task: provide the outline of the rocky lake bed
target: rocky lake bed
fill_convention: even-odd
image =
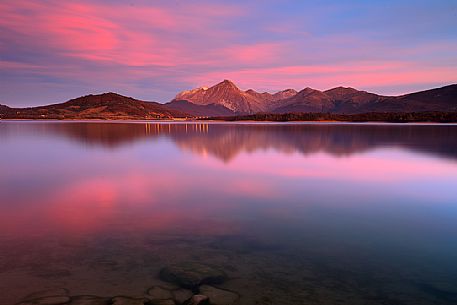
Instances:
[[[224,271],[208,265],[196,262],[186,262],[162,268],[160,274],[160,278],[165,281],[146,290],[143,297],[135,296],[127,296],[121,295],[108,297],[104,296],[90,295],[72,295],[68,289],[62,288],[50,289],[32,293],[23,298],[23,300],[16,305],[62,305],[66,304],[71,305],[211,305],[236,305],[241,296],[236,292],[214,286],[209,284],[220,284],[227,280],[227,276]]]
[[[452,279],[442,280],[433,275],[433,271],[423,267],[409,270],[399,267],[395,270],[390,266],[384,265],[373,255],[371,265],[337,254],[331,257],[318,257],[314,254],[322,249],[307,247],[295,247],[292,251],[280,243],[273,243],[260,238],[228,237],[179,238],[175,236],[168,238],[125,237],[119,240],[111,239],[97,239],[89,243],[86,239],[84,255],[73,252],[81,247],[80,243],[58,241],[33,246],[20,244],[5,251],[15,260],[9,261],[0,256],[0,274],[9,279],[9,284],[17,288],[1,295],[0,304],[11,305],[230,305],[259,305],[292,304],[322,305],[339,304],[371,305],[380,304],[410,304],[425,305],[436,300],[442,300],[444,304],[451,304],[457,297],[457,286],[449,284]],[[385,270],[391,270],[397,277],[389,276]],[[415,296],[419,294],[422,298],[419,302]],[[32,267],[29,260],[36,262]],[[34,250],[29,254],[25,249]],[[7,286],[4,280],[0,285]]]

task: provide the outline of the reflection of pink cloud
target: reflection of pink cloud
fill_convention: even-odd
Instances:
[[[247,209],[265,213],[265,207],[289,201],[282,208],[293,213],[295,201],[302,206],[320,200],[327,204],[342,206],[338,200],[321,200],[322,195],[326,198],[340,195],[346,199],[353,195],[341,190],[342,185],[352,185],[357,196],[372,200],[374,195],[383,189],[404,194],[409,191],[417,192],[417,184],[444,181],[453,181],[457,179],[455,166],[441,160],[392,149],[385,151],[379,150],[353,157],[336,158],[324,153],[304,155],[265,148],[259,149],[251,147],[232,158],[231,163],[222,163],[214,158],[194,158],[190,156],[147,159],[150,150],[144,150],[145,155],[136,155],[136,150],[120,150],[106,158],[105,154],[86,154],[79,159],[70,157],[72,162],[61,159],[50,177],[45,177],[48,167],[30,167],[32,160],[16,163],[5,163],[6,169],[0,175],[0,181],[5,185],[15,185],[11,181],[21,181],[25,175],[34,183],[44,177],[38,188],[22,193],[1,190],[2,203],[0,207],[0,231],[26,236],[31,230],[38,235],[50,232],[72,235],[129,230],[140,232],[198,234],[231,234],[246,228],[239,218]],[[436,190],[409,195],[434,197],[429,202],[434,203],[441,196]],[[363,205],[366,201],[356,200],[352,205]],[[322,184],[309,192],[309,188]],[[444,196],[449,196],[450,192],[444,192]],[[61,180],[52,177],[66,177]]]
[[[445,163],[434,160],[427,159],[427,162],[421,162],[420,158],[416,159],[407,154],[398,153],[394,158],[391,154],[384,156],[378,153],[374,156],[370,154],[359,155],[355,158],[335,158],[323,153],[318,153],[314,155],[305,157],[299,154],[291,154],[286,156],[276,153],[260,154],[254,158],[249,154],[243,153],[234,158],[228,167],[224,164],[213,159],[201,159],[205,166],[221,170],[231,171],[243,176],[254,172],[268,177],[284,177],[292,179],[301,179],[312,178],[348,181],[395,183],[416,177],[420,178],[426,173],[428,179],[435,177],[439,178],[455,176],[455,168],[450,167]]]
[[[233,222],[218,218],[213,218],[222,210],[232,210],[238,206],[226,204],[221,199],[216,206],[213,201],[195,202],[190,201],[193,188],[185,178],[171,172],[167,174],[162,170],[160,176],[152,175],[147,171],[135,170],[131,168],[122,175],[111,174],[70,181],[56,189],[54,185],[49,185],[45,193],[38,198],[33,194],[21,196],[21,201],[15,208],[2,210],[0,214],[0,227],[2,231],[23,235],[30,229],[37,233],[56,232],[73,235],[102,232],[106,230],[114,231],[119,230],[131,230],[138,229],[140,233],[146,230],[157,233],[162,232],[192,233],[199,234],[225,234],[229,232],[234,232]]]
[[[77,204],[91,201],[100,205],[108,207],[113,205],[117,199],[118,193],[117,188],[113,185],[107,181],[103,179],[98,178],[70,185],[69,187],[62,190],[58,191],[55,195],[58,199],[67,204]],[[72,196],[68,196],[68,194],[72,194]]]
[[[277,197],[278,195],[277,191],[272,187],[271,183],[267,183],[264,181],[255,181],[251,179],[238,179],[233,181],[228,185],[224,185],[220,192],[225,192],[229,193],[228,195],[235,193],[241,196],[254,199],[272,199]]]

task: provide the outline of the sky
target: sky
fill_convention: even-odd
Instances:
[[[144,100],[168,102],[180,91],[203,86],[210,86],[229,78],[242,89],[272,92],[289,88],[300,90],[307,87],[323,90],[338,86],[348,86],[381,94],[394,95],[457,83],[457,1],[293,1],[289,0],[215,1],[206,0],[184,1],[106,1],[52,1],[1,0],[0,5],[0,104],[19,107],[56,103],[91,93],[114,92]]]

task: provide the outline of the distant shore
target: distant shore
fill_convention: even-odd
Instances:
[[[335,123],[339,122],[356,123],[370,123],[368,122],[378,123],[457,123],[457,112],[414,112],[412,113],[373,113],[351,114],[313,113],[296,113],[278,114],[264,113],[248,115],[223,116],[211,117],[189,117],[185,118],[171,117],[156,118],[135,116],[130,117],[126,116],[89,117],[35,116],[31,115],[14,117],[12,115],[0,118],[0,121],[25,121],[29,120],[38,121],[84,121],[105,122],[110,121],[114,122],[131,121],[164,122],[262,122],[320,122]]]
[[[373,113],[351,114],[312,113],[297,113],[275,114],[266,113],[262,114],[244,115],[206,118],[205,120],[225,121],[229,122],[238,121],[247,121],[260,122],[264,121],[277,122],[353,122],[357,123],[368,122],[405,123],[457,123],[457,112],[413,112],[411,113]]]

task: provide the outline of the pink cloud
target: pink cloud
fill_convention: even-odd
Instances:
[[[253,64],[270,63],[278,59],[278,58],[284,51],[288,47],[284,44],[276,43],[255,43],[257,44],[239,45],[231,46],[224,49],[225,56],[233,62],[241,64]]]
[[[224,79],[231,79],[245,89],[250,88],[262,91],[283,89],[291,87],[299,90],[307,86],[322,89],[343,85],[368,90],[375,88],[394,88],[387,92],[383,89],[380,93],[389,94],[406,93],[400,87],[414,86],[427,88],[431,84],[446,84],[456,82],[457,68],[451,55],[457,46],[454,42],[445,41],[417,44],[413,46],[391,45],[381,39],[377,40],[361,36],[356,33],[318,35],[301,19],[280,19],[269,22],[261,21],[250,4],[170,2],[132,4],[79,1],[45,1],[5,0],[0,3],[0,29],[4,35],[0,43],[2,53],[1,72],[16,73],[28,82],[39,80],[58,86],[80,84],[83,95],[90,88],[114,90],[147,99],[168,101],[179,91],[197,86],[212,85]],[[21,83],[13,76],[9,82],[18,82],[9,88],[28,85],[30,89],[38,86]],[[150,81],[150,88],[144,85]]]
[[[410,62],[386,61],[381,61],[377,62],[355,62],[343,64],[323,65],[282,66],[270,68],[249,68],[237,70],[230,70],[206,73],[198,76],[197,81],[202,84],[214,83],[220,81],[221,78],[227,78],[235,80],[242,88],[269,88],[273,90],[279,90],[284,89],[285,84],[290,87],[300,90],[307,86],[311,86],[323,90],[342,85],[363,88],[369,87],[375,85],[380,87],[391,85],[403,85],[422,84],[439,81],[446,83],[451,83],[456,81],[457,67],[441,67],[420,65]]]
[[[215,23],[214,18],[224,19],[236,16],[241,12],[233,6],[223,5],[211,5],[198,9],[194,6],[189,4],[179,5],[178,10],[174,10],[170,7],[135,6],[116,4],[108,6],[83,2],[77,3],[57,2],[52,5],[48,3],[21,1],[1,3],[2,17],[0,25],[23,35],[48,48],[52,48],[61,54],[93,61],[106,61],[128,66],[145,66],[150,65],[173,66],[186,63],[198,64],[200,59],[189,54],[189,48],[184,48],[190,40],[181,41],[173,38],[174,35],[196,31],[204,40],[206,36],[219,36],[222,40],[229,34],[208,24]],[[203,62],[207,60],[202,56]]]

